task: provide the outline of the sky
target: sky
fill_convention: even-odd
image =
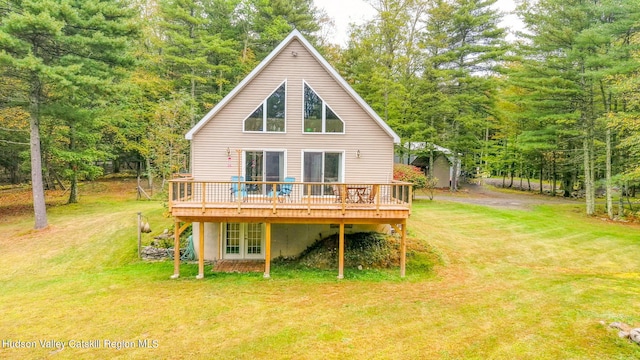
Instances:
[[[315,5],[319,8],[324,8],[329,16],[334,19],[335,25],[335,30],[332,35],[331,42],[335,43],[342,46],[346,45],[348,26],[351,22],[361,23],[371,18],[375,14],[375,10],[364,0],[314,0]],[[521,22],[514,14],[506,15],[501,25],[504,27],[519,28],[523,25]],[[506,13],[512,12],[515,8],[515,4],[514,0],[498,0],[496,4],[497,8]]]

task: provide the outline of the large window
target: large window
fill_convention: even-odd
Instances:
[[[259,132],[285,132],[286,87],[284,82],[257,108],[244,122],[244,131]]]
[[[303,182],[334,183],[342,181],[342,164],[343,152],[320,152],[310,151],[304,152],[303,165],[304,169],[303,176]],[[328,190],[331,195],[330,185],[315,185],[311,187],[311,195],[324,195]],[[308,190],[305,186],[305,195],[308,195]]]
[[[344,133],[344,123],[335,113],[317,94],[305,81],[304,83],[304,132],[313,133]]]

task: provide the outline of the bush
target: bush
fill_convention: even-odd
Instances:
[[[394,174],[393,178],[395,180],[413,183],[415,189],[421,189],[427,187],[427,177],[418,167],[410,165],[400,164],[394,164]]]
[[[345,267],[350,268],[361,266],[364,268],[388,268],[398,265],[399,253],[398,243],[394,238],[375,232],[357,232],[359,233],[345,234],[345,255],[344,253]],[[336,269],[338,260],[338,234],[333,234],[317,241],[300,254],[296,261],[300,264],[309,267],[323,269]]]

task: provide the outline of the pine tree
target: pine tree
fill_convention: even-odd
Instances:
[[[122,51],[127,48],[130,36],[136,33],[132,20],[133,12],[122,1],[112,0],[63,1],[49,0],[8,0],[0,10],[0,64],[26,84],[25,98],[29,100],[21,105],[30,115],[31,170],[35,219],[35,229],[47,227],[47,220],[42,177],[41,124],[43,113],[50,104],[69,98],[63,94],[72,94],[81,89],[93,89],[99,94],[106,84],[114,77],[113,67],[132,64]]]
[[[495,98],[497,83],[494,77],[507,49],[504,39],[505,30],[499,27],[500,15],[492,6],[496,0],[458,0],[450,2],[442,0],[435,0],[430,10],[424,40],[424,45],[427,52],[427,70],[438,84],[438,91],[444,100],[439,112],[430,112],[434,122],[439,123],[444,132],[441,139],[443,145],[448,147],[456,154],[463,153],[468,167],[475,165],[478,161],[474,155],[482,151],[482,141],[490,130],[491,119],[495,117]],[[456,191],[457,179],[453,178],[451,182],[451,190]]]
[[[612,91],[611,77],[615,74],[622,74],[636,71],[638,64],[631,56],[633,49],[630,40],[637,31],[637,24],[640,18],[639,4],[635,1],[597,1],[591,2],[573,1],[544,0],[533,3],[525,3],[521,12],[530,32],[527,36],[529,42],[524,53],[524,72],[514,76],[521,80],[520,84],[529,89],[527,99],[531,117],[539,119],[571,136],[578,134],[581,144],[583,177],[587,215],[595,214],[595,182],[599,164],[596,144],[600,141],[609,142],[610,134],[605,128],[607,114],[614,112],[619,101]],[[612,205],[609,198],[609,210]]]

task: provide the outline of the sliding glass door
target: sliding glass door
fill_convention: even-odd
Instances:
[[[279,182],[284,180],[284,152],[280,151],[245,151],[245,175],[246,181],[265,182]],[[271,189],[271,185],[263,186],[259,184],[249,184],[248,187],[251,192],[266,195]]]
[[[303,165],[303,182],[333,183],[342,181],[342,164],[343,152],[310,152],[304,152]],[[311,194],[308,194],[309,189],[305,186],[305,195],[323,195],[326,193],[331,194],[330,186],[324,185],[315,185],[311,187]]]

